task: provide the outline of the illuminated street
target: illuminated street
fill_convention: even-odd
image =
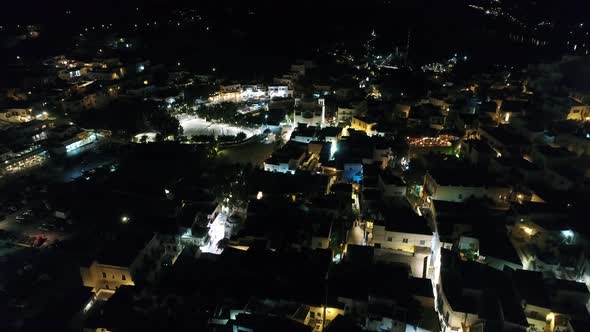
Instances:
[[[209,227],[209,242],[205,245],[200,248],[202,252],[207,253],[211,253],[218,254],[223,250],[218,248],[218,242],[224,238],[225,234],[225,222],[227,218],[226,213],[222,212],[217,215],[216,219],[211,222]]]
[[[258,131],[252,129],[229,124],[209,122],[203,119],[192,117],[181,117],[180,123],[183,129],[184,135],[188,137],[195,135],[222,136],[234,136],[241,132],[245,133],[249,137],[259,133]]]

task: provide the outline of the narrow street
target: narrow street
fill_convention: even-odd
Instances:
[[[201,251],[205,253],[210,253],[219,254],[222,250],[218,248],[217,243],[225,237],[225,223],[227,218],[227,214],[221,211],[215,219],[211,222],[209,230],[209,239],[208,243],[201,247]]]

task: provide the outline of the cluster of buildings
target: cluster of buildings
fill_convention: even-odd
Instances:
[[[159,191],[154,190],[161,184],[143,182],[141,176],[135,175],[124,185],[114,181],[100,182],[114,187],[112,200],[130,209],[116,221],[120,226],[97,247],[69,248],[89,258],[80,262],[80,276],[88,294],[78,318],[85,330],[112,330],[146,328],[165,324],[172,329],[197,326],[204,330],[343,331],[358,330],[381,331],[404,331],[408,329],[438,331],[434,294],[429,277],[432,273],[429,260],[434,235],[428,231],[427,220],[417,215],[409,205],[404,203],[404,195],[390,188],[405,187],[401,180],[382,174],[377,185],[400,202],[387,216],[374,223],[369,247],[361,237],[358,243],[347,242],[360,229],[357,221],[351,217],[358,185],[334,176],[300,171],[288,174],[257,169],[248,174],[246,207],[232,207],[224,199],[218,200],[207,193],[211,188],[209,171],[183,178]],[[146,201],[150,202],[149,211],[144,211]],[[139,208],[134,213],[130,200]],[[100,208],[113,204],[105,201]]]
[[[259,188],[259,197],[264,200],[268,192],[297,200],[308,195],[297,184],[309,176],[329,177],[313,198],[344,192],[351,197],[352,210],[360,215],[347,229],[345,251],[333,255],[344,262],[362,250],[375,263],[402,264],[413,278],[425,278],[431,281],[439,329],[443,331],[583,331],[588,327],[589,287],[587,269],[589,248],[587,227],[579,222],[588,192],[588,131],[586,115],[589,102],[583,92],[570,88],[569,96],[557,99],[548,92],[549,85],[568,76],[559,68],[585,64],[578,58],[564,58],[560,64],[533,66],[526,71],[502,70],[476,76],[462,86],[446,81],[445,70],[423,67],[433,81],[445,82],[425,96],[407,94],[395,101],[383,99],[372,100],[363,107],[333,107],[344,101],[332,95],[319,95],[295,108],[294,128],[289,141],[264,162],[264,175],[280,183],[280,189]],[[544,117],[552,113],[550,122]]]
[[[53,248],[75,261],[80,290],[66,320],[79,331],[151,330],[268,331],[513,332],[580,332],[590,330],[590,233],[584,218],[590,183],[590,93],[571,79],[575,72],[589,68],[584,58],[572,57],[519,70],[499,67],[454,83],[453,71],[469,58],[454,56],[447,61],[422,66],[419,78],[410,75],[400,84],[393,78],[400,68],[412,72],[411,66],[401,66],[401,53],[384,57],[374,54],[374,32],[363,56],[342,51],[332,53],[343,72],[333,72],[309,60],[292,64],[288,73],[274,77],[271,84],[230,84],[212,75],[197,75],[183,71],[180,62],[173,70],[138,58],[100,56],[84,60],[62,56],[47,58],[40,68],[23,68],[21,87],[2,90],[0,116],[0,176],[16,174],[96,146],[110,132],[80,128],[68,119],[73,115],[100,111],[115,99],[136,98],[159,102],[163,109],[184,113],[185,97],[195,87],[215,88],[195,99],[211,104],[227,102],[257,104],[239,115],[264,118],[262,137],[276,133],[280,138],[259,166],[229,166],[211,158],[202,146],[164,142],[160,144],[124,144],[122,169],[103,170],[48,190],[45,200],[56,218],[79,223],[81,240],[68,241]],[[111,52],[135,49],[138,41],[116,36],[100,45]],[[262,139],[251,146],[269,146]]]
[[[109,134],[108,132],[82,129],[73,124],[61,123],[50,120],[34,120],[29,122],[9,125],[0,130],[0,135],[6,139],[5,143],[0,146],[0,176],[9,176],[31,171],[47,164],[52,158],[58,160],[64,157],[75,155],[90,148],[95,148]]]
[[[91,147],[103,137],[111,134],[98,128],[92,129],[81,129],[72,123],[72,119],[88,117],[86,112],[99,112],[114,101],[121,99],[149,99],[168,109],[181,103],[184,97],[183,89],[195,79],[179,69],[168,73],[166,81],[158,82],[159,73],[167,70],[162,66],[152,65],[150,61],[134,58],[122,58],[113,53],[101,52],[92,57],[65,55],[52,56],[36,63],[31,63],[21,60],[11,68],[11,75],[16,76],[11,85],[0,88],[0,146],[2,164],[0,174],[13,174],[43,165],[53,155],[71,154],[79,152],[81,147]],[[117,42],[126,42],[125,38],[118,38]]]
[[[240,103],[252,100],[265,100],[277,98],[287,98],[293,96],[293,90],[287,85],[268,85],[268,86],[256,84],[257,85],[249,85],[233,84],[231,85],[219,85],[219,91],[208,98],[209,103],[230,102]]]
[[[206,99],[210,103],[229,102],[240,103],[255,100],[265,100],[286,98],[290,98],[294,97],[294,85],[297,80],[305,77],[306,71],[317,67],[312,61],[299,61],[292,64],[288,73],[273,78],[272,83],[268,84],[242,84],[238,83],[232,84],[220,84],[219,89]]]

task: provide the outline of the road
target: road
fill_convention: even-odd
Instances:
[[[351,229],[350,228],[349,236],[347,240],[348,245],[349,244],[360,245],[366,245],[366,243],[364,237],[364,232],[362,228],[358,226],[353,225]]]
[[[217,247],[218,242],[225,237],[225,223],[227,218],[227,214],[221,211],[217,216],[210,224],[209,233],[210,240],[207,244],[201,247],[201,252],[220,254],[222,250]]]
[[[89,171],[98,168],[102,166],[107,166],[112,164],[114,160],[108,159],[103,160],[98,160],[90,162],[78,164],[70,168],[64,170],[60,177],[60,182],[69,182],[74,180],[82,176],[85,171]]]

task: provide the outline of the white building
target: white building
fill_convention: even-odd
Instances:
[[[73,80],[83,77],[86,77],[90,71],[90,67],[73,67],[71,68],[63,69],[58,72],[58,77],[62,80],[66,81]]]
[[[298,168],[305,157],[307,149],[305,145],[291,142],[282,147],[280,150],[274,152],[273,155],[264,162],[264,171],[283,173],[294,173]]]
[[[407,186],[405,182],[400,178],[392,174],[388,173],[380,173],[378,179],[378,187],[382,192],[384,197],[394,198],[401,199],[406,197]]]
[[[71,137],[60,142],[60,146],[56,149],[53,150],[57,153],[72,153],[84,147],[90,147],[102,138],[102,136],[93,131],[83,130],[72,137]]]
[[[350,122],[352,119],[357,113],[355,109],[354,108],[338,107],[337,110],[337,121],[341,123],[344,122]]]
[[[475,198],[479,199],[486,198],[490,199],[498,203],[505,203],[511,198],[512,189],[507,185],[496,184],[492,181],[486,179],[487,174],[475,175],[471,175],[458,171],[453,174],[448,174],[448,172],[435,170],[434,169],[427,172],[424,179],[424,190],[423,194],[430,200],[436,200],[456,202],[462,202],[470,198]]]
[[[243,101],[246,101],[250,99],[257,99],[261,98],[266,97],[266,90],[264,86],[260,85],[247,85],[242,87],[241,92],[241,97]]]
[[[431,248],[433,239],[433,233],[428,226],[425,219],[413,213],[410,209],[408,212],[400,213],[384,221],[375,221],[372,232],[372,240],[375,246],[379,245],[380,248],[384,248],[410,252],[415,252],[417,247]]]
[[[268,86],[268,97],[271,98],[282,98],[293,97],[293,91],[289,89],[290,88],[286,85],[278,85],[274,86]]]
[[[13,123],[26,122],[33,120],[32,112],[32,108],[9,108],[7,109],[0,110],[0,121],[5,121]]]

